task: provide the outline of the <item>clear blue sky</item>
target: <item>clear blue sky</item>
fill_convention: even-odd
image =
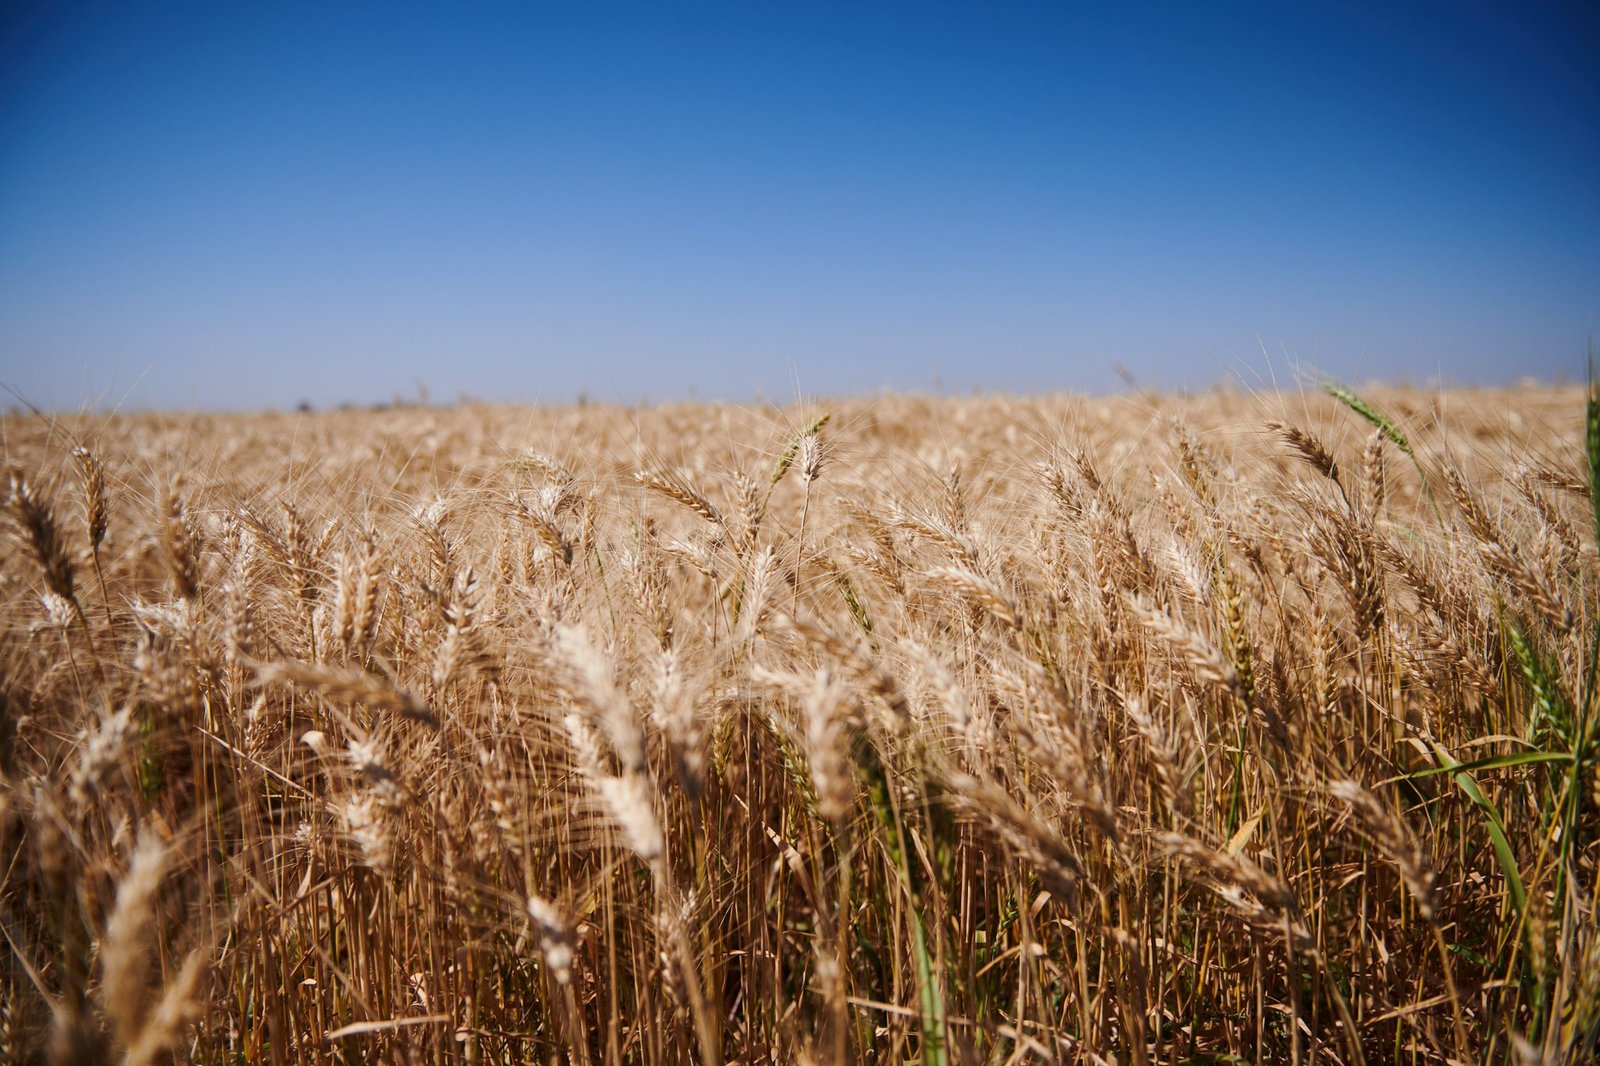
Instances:
[[[0,0],[0,380],[41,406],[253,407],[383,401],[397,394],[525,400],[775,396],[901,389],[1110,389],[1120,363],[1142,383],[1189,387],[1306,364],[1341,377],[1482,382],[1582,374],[1587,345],[1600,341],[1600,9],[1593,3],[874,4],[774,3],[91,3]]]

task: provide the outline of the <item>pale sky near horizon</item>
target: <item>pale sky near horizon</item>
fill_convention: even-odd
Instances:
[[[504,401],[827,395],[888,389],[1109,390],[1121,365],[1142,385],[1196,389],[1221,379],[1291,381],[1297,366],[1341,378],[1482,383],[1581,376],[1600,327],[1600,9],[1591,3],[854,4],[668,3],[99,2],[10,0],[0,5],[0,384],[40,407],[256,408],[379,402],[419,393]]]

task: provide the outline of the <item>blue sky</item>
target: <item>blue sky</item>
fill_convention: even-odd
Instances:
[[[1586,349],[1600,338],[1600,23],[1594,4],[1280,3],[1114,5],[731,3],[88,3],[9,0],[0,5],[0,381],[38,405],[227,408],[385,401],[397,395],[525,400],[788,397],[897,389],[1114,389],[1118,363],[1142,383],[1184,389],[1313,367],[1338,377],[1485,382],[1582,375]]]

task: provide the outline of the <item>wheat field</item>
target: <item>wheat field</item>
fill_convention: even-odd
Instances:
[[[1595,758],[1600,409],[1579,386],[1501,390],[948,398],[890,396],[825,404],[423,408],[270,415],[4,416],[7,480],[0,576],[0,1060],[10,1063],[994,1063],[1590,1062],[1600,1030],[1600,938],[1593,913],[1600,785]]]

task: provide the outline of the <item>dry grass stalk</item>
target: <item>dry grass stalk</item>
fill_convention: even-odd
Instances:
[[[1130,612],[1148,631],[1175,651],[1197,679],[1203,682],[1220,686],[1231,691],[1238,691],[1240,684],[1239,673],[1232,663],[1208,640],[1199,632],[1151,605],[1130,597],[1126,602]]]
[[[186,956],[178,972],[166,986],[158,1003],[124,1056],[123,1066],[150,1066],[166,1054],[174,1050],[183,1038],[186,1026],[204,1012],[204,998],[201,987],[211,968],[204,949],[196,949]]]
[[[724,520],[720,512],[701,494],[693,489],[680,474],[658,471],[639,471],[634,478],[642,485],[685,507],[715,527],[724,527]]]
[[[139,840],[126,873],[118,884],[115,903],[106,927],[102,960],[103,983],[101,997],[119,1043],[131,1047],[143,1027],[151,952],[151,931],[156,922],[155,897],[168,863],[168,848],[153,835],[145,835]]]
[[[1363,827],[1386,857],[1396,865],[1403,881],[1414,898],[1425,921],[1433,922],[1438,911],[1434,889],[1435,876],[1416,838],[1394,812],[1385,806],[1368,790],[1351,779],[1330,781],[1327,786],[1329,794],[1344,802],[1357,816]]]
[[[851,715],[847,704],[848,696],[844,687],[824,668],[818,671],[804,695],[802,704],[803,734],[807,763],[819,813],[826,821],[839,824],[855,804],[857,785],[850,750]]]
[[[1158,789],[1169,809],[1180,817],[1188,817],[1193,810],[1188,785],[1188,776],[1181,768],[1181,751],[1176,738],[1145,710],[1140,700],[1130,700],[1125,708],[1129,718],[1145,741],[1155,770]]]
[[[943,547],[970,568],[975,570],[980,568],[978,548],[972,539],[947,523],[943,518],[897,503],[892,513],[891,519],[895,527],[914,533]]]
[[[1303,534],[1309,551],[1335,580],[1349,605],[1353,622],[1353,630],[1358,640],[1364,640],[1380,628],[1384,619],[1384,588],[1373,534],[1364,524],[1347,513],[1333,510],[1310,496],[1301,494],[1297,499],[1307,511],[1309,522]]]
[[[653,720],[665,737],[671,750],[675,774],[686,795],[692,799],[698,799],[704,791],[706,766],[706,729],[695,705],[689,682],[677,651],[666,648],[659,657],[650,713]]]
[[[1338,466],[1334,458],[1319,439],[1312,433],[1300,427],[1279,421],[1268,421],[1265,427],[1277,434],[1305,462],[1325,478],[1342,486]]]
[[[1481,542],[1479,548],[1485,562],[1491,570],[1502,575],[1532,610],[1560,632],[1567,632],[1575,622],[1573,612],[1561,602],[1554,590],[1555,582],[1536,574],[1515,547],[1496,541]]]
[[[1594,766],[1590,661],[1600,569],[1592,539],[1583,392],[1529,389],[1512,393],[1302,397],[882,397],[844,404],[832,434],[812,414],[727,407],[435,408],[303,416],[4,416],[10,480],[0,575],[0,1058],[61,1063],[383,1061],[755,1062],[810,1053],[820,1062],[1054,1061],[1375,1059],[1587,1061],[1600,1018],[1600,939],[1591,920]],[[48,486],[64,471],[81,485],[84,524],[63,524]],[[1330,448],[1354,415],[1376,427],[1354,469]],[[1283,444],[1320,476],[1284,478]],[[97,601],[89,624],[80,577],[93,560]],[[156,493],[111,492],[118,469]],[[1385,469],[1390,444],[1422,465]],[[555,440],[562,462],[524,445]]]
[[[10,475],[9,502],[13,518],[27,547],[39,565],[49,591],[65,600],[76,604],[75,575],[70,553],[48,502],[27,479],[15,472]]]
[[[439,724],[438,717],[425,701],[410,691],[385,681],[363,670],[287,660],[256,665],[255,678],[258,685],[286,683],[309,689],[331,701],[359,703],[373,710],[389,712],[437,728]]]
[[[1363,453],[1363,498],[1369,517],[1374,519],[1383,509],[1388,491],[1385,455],[1385,434],[1380,430],[1375,430],[1370,436]]]
[[[1065,899],[1076,899],[1085,874],[1082,863],[1062,836],[1000,787],[990,782],[966,775],[955,775],[948,783],[950,801],[960,809],[985,823],[1011,848],[1036,871],[1053,892]]]
[[[510,500],[515,513],[530,526],[539,542],[548,554],[565,565],[570,565],[573,557],[573,547],[547,514],[553,514],[553,507],[545,513],[532,509],[519,497],[513,495]]]
[[[911,709],[903,690],[895,678],[855,645],[822,625],[798,620],[786,615],[774,615],[773,624],[777,630],[794,634],[821,651],[829,658],[840,664],[891,712],[893,722],[902,723],[910,718]]]
[[[562,488],[567,488],[576,483],[576,476],[560,461],[545,453],[530,449],[508,462],[512,465],[540,473]]]
[[[333,611],[335,622],[334,636],[346,656],[365,662],[371,655],[380,620],[379,598],[381,594],[383,571],[375,534],[369,532],[362,536],[354,549],[340,555],[336,569]]]
[[[996,583],[972,571],[954,567],[938,567],[927,571],[926,576],[936,583],[949,588],[978,604],[993,617],[1011,630],[1021,631],[1024,623],[1022,612]]]
[[[98,458],[86,447],[78,446],[72,450],[72,458],[78,471],[84,494],[85,523],[92,552],[98,553],[109,529],[110,502],[105,477],[105,468]]]
[[[181,495],[176,489],[168,490],[164,503],[163,548],[175,592],[180,599],[191,602],[200,592],[201,568],[201,541],[193,519]]]
[[[1154,838],[1165,853],[1203,876],[1214,892],[1231,906],[1254,928],[1268,932],[1281,932],[1296,948],[1309,948],[1314,942],[1310,931],[1305,925],[1295,898],[1282,880],[1268,873],[1246,857],[1210,847],[1182,833],[1158,831]]]
[[[574,958],[574,936],[570,920],[551,902],[534,894],[527,899],[527,910],[539,938],[540,951],[552,977],[560,985],[565,986],[571,983]]]

